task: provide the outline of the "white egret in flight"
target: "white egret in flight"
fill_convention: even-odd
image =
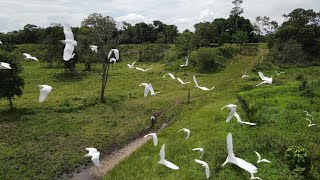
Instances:
[[[152,68],[147,69],[143,69],[138,67],[135,68],[138,70],[144,72],[146,72],[152,69]]]
[[[145,98],[148,94],[150,90],[150,95],[154,96],[162,91],[156,92],[155,92],[150,82],[149,84],[146,83],[142,83],[138,86],[145,86],[144,92],[144,96]]]
[[[91,157],[91,159],[95,166],[99,167],[100,165],[100,159],[99,161],[100,152],[96,150],[98,149],[94,148],[84,148],[88,151],[88,155],[87,153],[84,157]]]
[[[158,142],[158,138],[156,133],[150,133],[144,136],[144,138],[145,138],[149,136],[152,136],[154,146],[157,146]]]
[[[268,77],[264,76],[264,75],[260,70],[258,73],[260,77],[263,81],[260,83],[255,86],[258,86],[262,84],[272,84],[272,77]]]
[[[231,120],[233,116],[235,116],[238,122],[238,123],[243,124],[245,124],[255,126],[256,124],[257,123],[253,123],[242,121],[239,115],[237,114],[236,109],[237,106],[233,104],[229,104],[220,109],[224,109],[226,107],[230,109],[231,111],[228,116],[226,120],[227,123]]]
[[[320,127],[320,125],[317,124],[312,124],[312,121],[310,119],[307,118],[305,118],[306,120],[309,121],[308,127],[317,126]],[[312,117],[313,118],[313,117]],[[314,119],[313,119],[314,120]]]
[[[267,163],[271,163],[269,160],[265,159],[261,159],[261,155],[256,151],[255,152],[258,158],[257,163],[266,162]]]
[[[23,53],[23,55],[26,57],[23,59],[31,59],[37,61],[39,61],[36,57],[32,56],[31,55],[27,53]]]
[[[186,128],[183,128],[178,131],[179,132],[183,130],[186,134],[186,139],[184,140],[187,140],[190,136],[190,130]]]
[[[178,76],[177,80],[183,85],[190,83],[191,82],[186,82],[182,81]]]
[[[169,168],[174,169],[172,170],[177,170],[180,168],[171,162],[166,160],[165,157],[165,144],[163,144],[160,151],[160,161],[157,163],[162,164],[168,167]]]
[[[47,85],[38,85],[38,86],[40,90],[39,102],[43,102],[47,97],[49,93],[50,93],[53,88],[51,86]]]
[[[195,148],[191,150],[196,151],[200,151],[201,153],[200,160],[202,158],[204,153],[204,149],[202,148]]]
[[[175,79],[175,77],[172,73],[168,73],[166,74],[161,78],[167,77],[165,76],[169,75],[172,79]]]
[[[97,50],[98,46],[92,45],[89,46],[91,51],[97,53],[98,53],[98,48]]]
[[[209,91],[215,88],[215,86],[214,86],[210,89],[206,87],[199,86],[195,76],[194,74],[193,79],[193,80],[197,88],[198,88],[205,91]]]
[[[182,67],[187,67],[188,65],[188,57],[186,57],[186,59],[185,64],[179,65]]]
[[[201,160],[195,159],[196,162],[200,164],[204,167],[205,167],[205,173],[207,180],[210,176],[210,174],[209,165],[205,162]]]
[[[281,75],[279,74],[284,74],[286,72],[279,72],[275,70],[274,70],[277,76]]]
[[[68,61],[74,57],[74,49],[76,45],[77,47],[77,41],[74,40],[74,36],[70,25],[68,24],[64,24],[63,29],[63,31],[65,36],[65,40],[60,41],[65,45],[64,51],[63,58],[64,61]]]
[[[251,178],[257,178],[259,177],[254,177],[254,174],[258,172],[258,168],[252,164],[240,158],[235,156],[233,149],[232,135],[230,132],[227,137],[227,147],[228,155],[225,162],[222,165],[222,167],[226,165],[227,163],[231,163],[234,164],[243,169],[251,174]]]
[[[129,64],[126,65],[130,68],[128,69],[133,69],[134,68],[134,64],[137,62],[135,60],[133,63]]]
[[[108,59],[110,59],[111,55],[114,54],[115,59],[118,60],[119,60],[119,50],[117,49],[111,49],[108,54]]]
[[[9,63],[1,62],[0,63],[0,69],[12,69]]]

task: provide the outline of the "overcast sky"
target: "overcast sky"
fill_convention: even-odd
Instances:
[[[82,0],[0,0],[0,32],[6,32],[14,30],[22,29],[25,24],[34,24],[41,27],[47,27],[51,22],[60,23],[68,23],[74,26],[80,26],[81,21],[90,14],[95,12],[111,16],[117,21],[125,21],[134,24],[138,22],[144,22],[149,23],[155,20],[159,20],[167,24],[173,24],[177,25],[180,32],[186,29],[193,30],[193,25],[198,22],[207,21],[211,21],[216,18],[227,18],[232,7],[231,0],[94,0],[96,1]],[[243,0],[244,17],[250,19],[253,23],[256,16],[269,16],[271,20],[275,20],[282,24],[283,21],[282,14],[291,12],[295,8],[313,9],[318,12],[320,8],[320,0]]]

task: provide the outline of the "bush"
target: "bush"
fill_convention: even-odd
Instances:
[[[269,55],[269,59],[276,64],[281,66],[285,66],[289,65],[290,66],[295,65],[293,66],[300,65],[305,65],[304,56],[305,58],[302,48],[301,44],[300,44],[295,40],[291,39],[284,43],[283,49],[276,47],[274,47],[271,51]]]
[[[226,44],[217,48],[219,55],[220,55],[226,58],[231,58],[236,55],[236,54],[240,52],[240,47],[239,45],[231,44]]]
[[[311,165],[311,160],[309,156],[308,151],[304,148],[300,146],[291,146],[286,150],[285,157],[286,161],[288,162],[289,168],[292,172],[295,175],[299,177],[300,176],[306,176],[308,173],[310,169]]]
[[[218,53],[217,49],[213,48],[200,48],[196,51],[193,51],[190,56],[190,63],[195,66],[198,71],[201,72],[214,72],[224,68],[226,60],[226,58],[225,58]]]

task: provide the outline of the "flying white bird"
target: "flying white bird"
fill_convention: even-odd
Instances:
[[[263,81],[255,86],[258,86],[262,84],[267,84],[265,83],[270,84],[272,84],[272,77],[265,77],[263,73],[260,71],[258,73],[260,77]]]
[[[138,86],[145,86],[144,93],[144,97],[148,97],[147,96],[150,90],[150,95],[154,96],[162,91],[156,92],[155,92],[150,82],[149,84],[146,83],[142,83]]]
[[[178,76],[177,80],[183,85],[190,83],[191,82],[183,82]]]
[[[196,151],[200,151],[201,153],[200,160],[202,158],[204,153],[204,149],[202,148],[195,148],[191,150]]]
[[[172,170],[177,170],[180,168],[171,162],[166,160],[165,157],[165,144],[163,144],[160,151],[160,161],[157,163],[162,164],[168,167],[169,168],[174,169]]]
[[[261,159],[261,155],[256,151],[255,152],[258,158],[257,163],[266,162],[267,163],[271,163],[269,160],[265,159]]]
[[[117,60],[114,58],[110,58],[110,62],[113,62],[115,65]]]
[[[31,54],[24,53],[22,54],[26,57],[23,59],[32,59],[36,61],[40,61],[35,57],[30,55]]]
[[[201,160],[195,159],[196,162],[200,164],[204,167],[205,167],[205,172],[207,179],[210,177],[209,165],[205,162]]]
[[[247,67],[246,70],[244,74],[242,75],[242,79],[247,78],[251,77],[248,75],[247,74],[247,69],[248,71]]]
[[[90,47],[91,51],[97,53],[98,51],[97,47],[98,49],[98,46],[92,45],[88,46]]]
[[[12,69],[9,63],[1,62],[0,63],[0,69]]]
[[[251,77],[250,76],[245,74],[243,76],[242,74],[242,79],[247,78]]]
[[[175,79],[175,77],[172,73],[168,73],[166,74],[161,78],[167,77],[165,76],[169,75],[172,79]]]
[[[51,86],[47,85],[38,85],[38,86],[40,90],[39,102],[43,102],[47,97],[49,93],[50,93],[53,88]]]
[[[128,69],[133,69],[134,68],[134,64],[137,62],[135,60],[133,63],[129,64],[126,65],[130,68]]]
[[[303,112],[307,114],[305,115],[308,116],[313,117],[313,115],[309,114],[309,112],[304,110]]]
[[[279,74],[284,74],[286,72],[279,72],[275,70],[274,70],[277,76],[281,75]]]
[[[234,164],[243,169],[251,174],[251,177],[256,178],[253,175],[253,174],[258,172],[258,168],[252,164],[240,158],[236,157],[233,151],[233,148],[232,135],[230,132],[227,137],[227,145],[228,155],[225,162],[222,165],[222,167],[226,165],[227,163],[231,163]]]
[[[187,67],[188,65],[188,58],[186,56],[186,59],[185,64],[179,65],[182,67]]]
[[[157,146],[158,142],[158,138],[156,133],[150,133],[144,136],[144,138],[145,138],[149,136],[152,136],[153,140],[154,147],[155,146]]]
[[[74,40],[74,36],[70,25],[68,24],[64,24],[63,29],[64,34],[65,36],[65,40],[61,40],[62,43],[65,44],[64,52],[63,56],[63,60],[65,61],[69,61],[70,59],[74,57],[74,47],[77,46],[77,41]]]
[[[85,148],[88,152],[89,150],[88,154],[87,154],[83,157],[92,157],[91,159],[95,166],[99,167],[100,165],[100,159],[99,161],[100,152],[96,150],[98,149],[95,148]]]
[[[141,69],[143,68],[136,67],[137,70],[144,72],[151,70],[153,68],[145,69]]]
[[[316,124],[312,124],[312,121],[310,119],[306,118],[304,118],[308,121],[309,121],[308,127],[316,126],[320,127],[320,125]],[[314,120],[314,119],[313,118],[313,120]]]
[[[190,136],[190,130],[186,128],[182,128],[184,129],[181,129],[177,132],[179,132],[183,130],[186,134],[186,141]]]
[[[3,44],[1,40],[0,39],[0,44]]]
[[[201,89],[205,91],[207,91],[211,90],[215,88],[215,86],[214,86],[210,89],[206,87],[203,87],[199,86],[195,76],[194,74],[193,79],[193,80],[197,88]]]
[[[113,53],[116,60],[119,60],[119,50],[117,49],[111,49],[108,54],[108,60],[112,54]]]
[[[227,123],[231,120],[233,116],[235,116],[237,120],[237,122],[241,124],[245,124],[255,126],[256,124],[257,123],[253,123],[242,121],[239,115],[237,114],[236,109],[237,106],[233,104],[229,104],[220,109],[224,109],[226,107],[230,109],[231,111],[228,116],[226,120]]]

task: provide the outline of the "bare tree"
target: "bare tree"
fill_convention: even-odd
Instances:
[[[108,74],[110,62],[108,58],[108,53],[110,49],[114,47],[117,43],[116,36],[117,36],[117,32],[116,23],[114,19],[112,17],[108,16],[103,17],[102,15],[97,13],[93,13],[88,16],[88,18],[84,19],[81,24],[83,27],[87,27],[90,28],[90,36],[92,37],[92,41],[96,43],[98,45],[99,51],[98,49],[98,54],[102,64],[102,81],[101,90],[100,101],[104,103],[105,102],[106,102],[105,94],[105,90],[108,79]]]

